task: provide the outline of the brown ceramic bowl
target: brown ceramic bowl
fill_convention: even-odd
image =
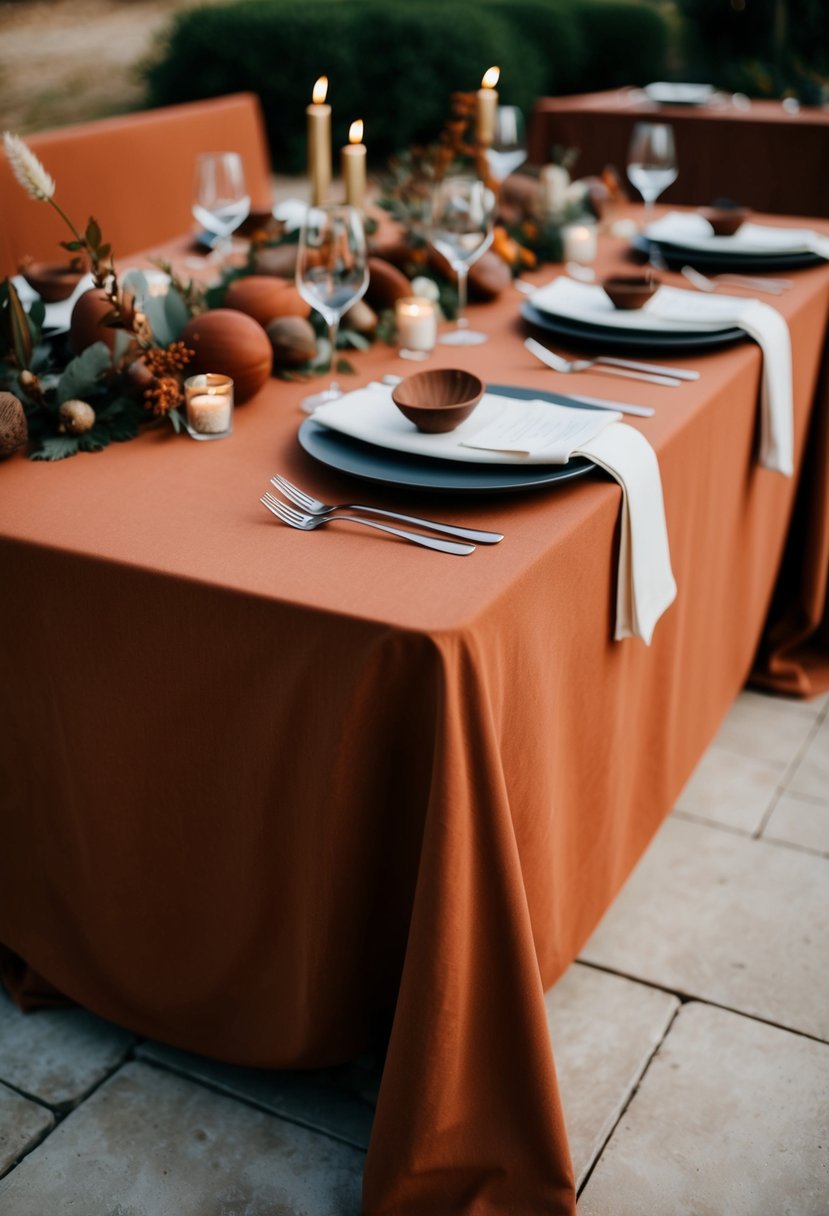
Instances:
[[[31,262],[21,266],[20,273],[25,280],[40,296],[44,303],[53,303],[61,301],[71,296],[84,274],[83,269],[67,264],[52,264],[40,262]]]
[[[392,393],[392,399],[403,414],[421,431],[429,433],[443,433],[451,431],[471,415],[484,393],[485,385],[480,378],[466,371],[455,369],[434,369],[413,374],[396,386]]]
[[[698,212],[710,223],[715,235],[722,236],[730,236],[735,234],[751,213],[748,208],[739,206],[725,207],[701,207]]]
[[[614,276],[603,280],[601,285],[605,293],[609,297],[615,308],[622,310],[640,309],[655,293],[659,285],[659,281],[652,276],[642,275],[636,276]]]

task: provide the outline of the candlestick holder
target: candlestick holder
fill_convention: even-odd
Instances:
[[[184,382],[185,398],[185,426],[191,437],[198,440],[205,440],[222,438],[232,434],[234,399],[234,384],[230,377],[214,373],[207,373],[190,377]]]

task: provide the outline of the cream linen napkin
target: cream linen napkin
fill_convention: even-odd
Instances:
[[[810,252],[829,260],[829,237],[811,229],[766,225],[746,222],[731,236],[716,236],[709,222],[701,215],[691,212],[670,212],[644,230],[646,236],[662,243],[679,245],[686,248],[740,254],[759,254]]]
[[[663,333],[673,330],[707,332],[736,326],[744,329],[760,346],[764,356],[761,395],[761,437],[759,459],[763,466],[790,477],[793,469],[793,423],[791,345],[788,327],[782,316],[770,305],[754,299],[706,294],[662,286],[641,310],[616,310],[600,287],[574,281],[562,276],[530,297],[532,303],[541,310],[587,323],[621,329]]]
[[[621,527],[617,579],[615,639],[638,636],[649,646],[657,621],[676,597],[676,584],[672,572],[660,472],[656,454],[643,434],[618,420],[614,419],[572,449],[571,454],[584,456],[593,461],[613,477],[622,488]],[[520,429],[509,419],[492,423],[465,441],[468,446],[479,446],[530,457],[544,446],[544,437],[535,433],[532,423]],[[543,423],[542,402],[528,402],[527,407],[538,411],[539,424]]]

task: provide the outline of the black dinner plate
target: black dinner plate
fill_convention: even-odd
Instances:
[[[679,268],[689,264],[701,270],[714,270],[757,273],[808,268],[823,264],[825,259],[810,251],[760,254],[752,253],[737,253],[732,251],[700,250],[651,240],[639,233],[632,240],[633,247],[647,258],[650,254],[651,246],[655,246],[670,268]]]
[[[688,331],[655,331],[648,333],[638,330],[627,330],[577,321],[543,312],[532,305],[531,300],[524,300],[520,308],[521,316],[532,325],[572,342],[624,351],[670,350],[685,351],[727,346],[747,338],[746,332],[736,326],[712,332]]]
[[[528,466],[485,464],[430,458],[369,444],[324,427],[309,416],[300,426],[297,437],[303,450],[314,459],[338,471],[366,480],[398,488],[472,494],[486,492],[512,492],[550,486],[584,475],[596,467],[593,462],[581,457],[574,458],[565,465],[538,465]],[[489,384],[486,390],[495,394],[526,400],[541,399],[573,406],[573,402],[564,395],[520,387]],[[579,404],[578,408],[590,409],[595,407]]]

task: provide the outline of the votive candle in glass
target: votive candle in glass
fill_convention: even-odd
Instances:
[[[437,314],[434,303],[425,297],[405,297],[397,300],[395,308],[398,343],[402,353],[407,352],[429,353],[434,349],[437,338]]]
[[[228,376],[212,373],[206,373],[189,377],[184,383],[185,395],[186,423],[188,432],[194,439],[214,439],[228,436],[232,431],[234,396],[233,380]]]
[[[597,226],[585,224],[566,225],[562,231],[563,251],[563,262],[573,262],[580,265],[588,265],[595,260],[597,252]]]

